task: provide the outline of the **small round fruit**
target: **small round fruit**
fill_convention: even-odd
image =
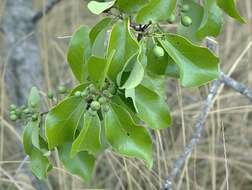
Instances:
[[[167,22],[171,24],[175,22],[176,18],[176,17],[173,13],[167,20]]]
[[[188,16],[182,16],[181,19],[182,26],[183,25],[186,27],[190,26],[192,23],[192,19]]]
[[[88,95],[88,93],[85,89],[82,93],[81,91],[81,97],[87,97]]]
[[[165,53],[162,47],[161,47],[157,45],[153,48],[153,52],[156,57],[163,57]]]
[[[18,107],[16,105],[12,104],[11,103],[10,108],[12,110],[14,110]]]
[[[38,115],[37,114],[33,114],[32,117],[32,121],[37,121],[38,119]]]
[[[97,91],[96,87],[95,86],[91,84],[89,87],[90,94],[91,93],[96,93]]]
[[[93,101],[90,106],[91,106],[91,109],[95,111],[98,111],[101,107],[100,103],[97,101]]]
[[[27,108],[22,112],[25,114],[29,114],[30,112],[31,111]]]
[[[65,86],[61,85],[57,87],[59,88],[58,89],[59,93],[63,94],[66,93],[66,89],[67,90]]]
[[[106,103],[107,101],[108,100],[104,97],[100,97],[98,100],[98,102],[102,105]]]
[[[16,111],[16,113],[15,113],[18,117],[21,116],[22,112],[21,109],[17,108]]]
[[[38,105],[34,102],[31,102],[31,107],[34,108]]]
[[[104,112],[108,112],[110,108],[108,107],[110,106],[107,105],[103,106],[103,110]]]
[[[11,110],[13,111],[10,111],[10,115],[16,115],[16,111],[15,110]]]
[[[182,13],[183,12],[186,12],[190,10],[190,6],[187,4],[183,4],[181,8]]]
[[[18,118],[16,114],[14,114],[10,115],[11,122],[12,121],[16,121]]]
[[[76,96],[74,97],[81,97],[82,93],[83,92],[77,91],[76,91],[74,95]]]
[[[47,94],[47,96],[49,99],[53,99],[54,95],[53,92],[49,91]]]
[[[95,110],[89,109],[88,112],[91,116],[96,116],[97,114],[97,112]]]

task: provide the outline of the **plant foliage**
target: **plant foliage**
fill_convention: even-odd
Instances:
[[[137,158],[144,161],[150,169],[153,164],[151,130],[163,129],[169,127],[172,121],[169,108],[165,100],[165,82],[169,77],[177,78],[183,87],[197,87],[207,83],[217,78],[219,74],[219,58],[208,49],[202,46],[202,40],[209,36],[219,36],[223,23],[223,12],[241,22],[245,22],[237,10],[235,0],[205,0],[200,4],[193,0],[184,0],[180,1],[174,0],[112,0],[103,2],[95,1],[89,1],[88,8],[93,14],[103,14],[104,18],[91,28],[83,25],[74,33],[70,42],[67,57],[69,65],[79,84],[70,91],[63,86],[59,86],[58,93],[67,95],[58,103],[54,103],[57,96],[50,91],[47,96],[55,105],[47,112],[40,112],[41,101],[39,91],[34,86],[31,90],[27,106],[21,108],[11,105],[11,119],[14,121],[18,119],[26,121],[26,125],[23,137],[24,149],[31,159],[32,170],[37,177],[41,179],[45,178],[52,167],[50,163],[51,151],[58,150],[59,157],[66,169],[79,176],[86,181],[90,181],[94,168],[96,156],[109,147],[119,155]],[[162,27],[165,22],[168,26],[172,24],[178,24],[177,32],[172,32]]]

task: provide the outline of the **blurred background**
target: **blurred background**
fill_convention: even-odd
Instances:
[[[56,89],[60,83],[70,88],[77,84],[67,64],[66,53],[70,37],[75,30],[82,24],[93,26],[99,18],[90,14],[86,8],[86,2],[82,0],[62,0],[54,6],[52,10],[42,18],[32,23],[30,19],[37,11],[46,10],[46,5],[51,0],[0,0],[0,122],[0,190],[14,190],[18,189],[31,190],[79,190],[83,189],[153,190],[162,188],[165,177],[169,175],[172,165],[192,136],[196,117],[200,111],[202,104],[208,92],[208,86],[189,89],[181,88],[176,80],[167,79],[167,100],[174,118],[173,125],[168,129],[153,132],[153,138],[155,150],[154,155],[154,170],[148,170],[141,161],[133,159],[125,159],[108,150],[99,156],[96,163],[96,169],[91,184],[85,184],[79,178],[68,173],[56,159],[54,168],[46,181],[39,181],[33,176],[29,167],[29,159],[25,159],[25,155],[22,146],[22,136],[23,126],[15,124],[9,120],[9,104],[14,103],[20,106],[26,103],[27,94],[32,86],[37,86],[44,97],[50,89]],[[223,87],[208,118],[203,137],[191,156],[183,170],[182,174],[176,179],[175,189],[188,190],[252,190],[252,105],[247,99],[228,88]],[[238,1],[240,13],[247,19],[247,24],[242,25],[227,17],[221,36],[217,39],[222,70],[226,73],[232,74],[232,77],[252,88],[252,1],[248,0]],[[45,98],[45,105],[49,104]]]

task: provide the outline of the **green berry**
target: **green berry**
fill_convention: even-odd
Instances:
[[[186,12],[190,10],[190,6],[188,4],[184,4],[183,6],[182,4],[181,10],[182,12]]]
[[[157,45],[153,48],[153,52],[156,57],[163,57],[165,53],[162,47],[161,47]]]
[[[27,108],[22,112],[25,114],[29,114],[30,112],[31,111]]]
[[[38,115],[37,114],[33,114],[32,117],[32,121],[37,121],[38,119]]]
[[[83,92],[77,91],[76,91],[74,95],[76,96],[74,97],[81,97],[82,93]]]
[[[101,107],[100,103],[97,101],[93,101],[90,106],[91,106],[91,109],[95,111],[98,111]]]
[[[22,112],[20,108],[17,108],[16,110],[16,114],[17,116],[21,116]]]
[[[52,91],[50,91],[47,93],[47,97],[50,99],[53,99],[54,95]]]
[[[192,23],[192,19],[188,16],[182,16],[181,19],[182,26],[183,25],[186,27],[190,26]]]
[[[168,18],[167,22],[168,20],[168,24],[169,23],[171,24],[175,22],[176,18],[177,17],[173,14]]]
[[[11,103],[10,108],[12,110],[14,110],[18,107],[16,105],[12,104]]]
[[[15,110],[11,110],[13,111],[10,111],[10,115],[16,115],[16,111]]]
[[[37,104],[35,102],[31,102],[31,106],[32,108],[36,108]]]
[[[81,91],[81,96],[83,97],[87,97],[88,95],[88,93],[85,89],[82,93]]]
[[[104,112],[108,112],[110,108],[108,107],[110,106],[107,105],[103,106],[103,110]]]
[[[25,108],[26,110],[26,106],[24,105],[23,104],[20,108],[24,110]]]
[[[100,97],[98,100],[98,102],[102,105],[106,103],[107,101],[108,100],[104,97]]]
[[[67,90],[65,86],[61,85],[59,87],[58,85],[58,90],[60,94],[62,94],[66,93]]]
[[[16,121],[18,118],[16,114],[12,114],[10,117],[11,121]]]
[[[97,114],[97,112],[93,110],[89,110],[88,113],[92,116],[96,116]]]
[[[111,85],[108,90],[109,90],[111,94],[116,94],[116,90],[117,92],[116,87],[115,85]]]
[[[95,86],[91,84],[89,87],[90,94],[91,93],[96,93],[97,91],[96,87]]]

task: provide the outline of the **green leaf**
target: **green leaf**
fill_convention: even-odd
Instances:
[[[106,10],[110,8],[115,4],[116,0],[111,0],[113,1],[104,2],[90,1],[87,6],[88,6],[88,8],[93,14],[97,14],[98,15],[105,11]]]
[[[79,176],[80,177],[85,181],[88,183],[90,180],[92,176],[94,168],[95,162],[95,157],[89,154],[85,151],[77,153],[74,157],[70,157],[71,145],[71,143],[66,143],[58,148],[59,153],[59,157],[65,168],[72,173]]]
[[[32,172],[41,180],[46,178],[47,177],[47,173],[52,169],[52,166],[49,161],[47,157],[45,156],[44,156],[43,152],[38,149],[34,147],[30,154],[31,164]]]
[[[230,16],[234,18],[240,22],[243,23],[245,23],[245,21],[243,17],[242,18],[238,11],[236,5],[236,0],[217,0],[217,2],[218,6]]]
[[[172,59],[166,52],[165,55],[161,57],[156,57],[154,53],[153,48],[155,47],[156,43],[154,43],[154,39],[149,39],[147,42],[147,67],[146,67],[149,72],[160,75],[164,75],[177,78],[179,77],[179,73],[178,73],[176,68],[177,66]],[[160,45],[159,42],[158,45]]]
[[[147,125],[147,127],[149,127],[155,129],[161,129],[169,127],[171,123],[171,117],[168,105],[165,101],[165,99],[153,91],[147,88],[142,85],[139,85],[135,90],[135,100],[138,112],[138,117],[144,121]]]
[[[33,141],[33,138],[34,140],[37,133],[37,129],[39,128],[39,121],[30,121],[30,123],[29,121],[25,127],[23,135],[23,140],[24,150],[26,154],[30,155],[34,146],[35,143],[35,145],[37,144],[36,141]]]
[[[150,2],[143,7],[138,13],[136,17],[136,22],[140,24],[145,24],[151,22],[149,21],[154,22],[163,21],[167,20],[174,11],[176,7],[176,4],[177,0],[168,0],[170,1],[164,0],[150,0]]]
[[[221,30],[223,23],[223,18],[221,9],[217,6],[216,1],[217,0],[205,0],[204,3],[204,14],[202,22],[199,29],[198,28],[197,36],[201,39],[205,38],[207,36],[214,36],[214,37],[218,36]]]
[[[38,110],[40,106],[40,97],[38,89],[36,87],[32,87],[28,98],[28,106],[31,108],[36,108],[34,109]]]
[[[108,46],[107,42],[109,38],[108,28],[104,28],[97,36],[93,44],[92,49],[92,56],[100,57],[101,58],[105,58],[105,57],[107,53]]]
[[[195,2],[193,1],[195,0],[183,0],[184,5],[185,4],[187,4],[191,7],[190,8],[186,13],[186,15],[190,17],[192,20],[192,24],[189,26],[185,26],[180,22],[177,29],[177,33],[185,37],[191,41],[195,43],[198,43],[200,40],[198,36],[197,37],[197,32],[202,22],[204,11],[203,7],[199,4]]]
[[[138,12],[140,8],[142,8],[147,2],[148,4],[148,0],[126,0],[128,1],[122,0],[117,0],[117,2],[116,3],[119,8],[119,10],[120,10],[127,13],[134,13]]]
[[[68,51],[67,56],[68,62],[71,68],[73,73],[79,82],[85,82],[88,75],[87,74],[87,61],[89,58],[91,54],[90,44],[89,35],[89,28],[85,26],[81,26],[74,34],[70,42]]]
[[[105,117],[105,123],[106,137],[109,142],[113,148],[114,151],[122,155],[132,157],[136,157],[145,161],[149,168],[151,168],[153,163],[152,152],[152,144],[150,136],[145,128],[139,125],[135,124],[130,115],[127,111],[120,106],[112,103],[110,106],[110,110],[107,113]]]
[[[98,22],[91,30],[89,34],[90,40],[92,44],[93,44],[95,40],[101,31],[105,29],[103,28],[107,28],[111,24],[113,20],[111,18],[107,17],[105,17],[105,18]]]
[[[23,138],[23,142],[25,153],[28,154],[31,160],[31,165],[32,171],[39,179],[43,179],[47,177],[47,175],[48,171],[52,168],[51,164],[50,164],[48,159],[45,155],[44,157],[43,151],[38,148],[39,140],[39,137],[37,131],[39,128],[39,121],[33,122],[35,121],[30,121],[26,126],[24,131]],[[38,138],[35,143],[34,142],[34,138]]]
[[[50,149],[54,148],[56,146],[61,145],[68,141],[73,140],[74,135],[80,119],[84,113],[86,108],[85,102],[82,98],[72,97],[71,97],[66,99],[59,104],[51,110],[48,114],[46,118],[45,125],[46,135],[48,143]]]
[[[113,80],[116,81],[117,74],[123,69],[128,60],[138,52],[139,47],[135,37],[133,37],[129,29],[129,22],[130,21],[126,20],[123,22],[119,20],[114,25],[112,29],[109,44],[108,54],[111,55],[111,52],[115,51],[115,53],[111,62],[110,68],[108,73],[109,77]]]
[[[91,57],[88,64],[88,70],[91,81],[99,88],[103,87],[105,80],[107,76],[108,71],[111,64],[111,61],[115,53],[113,50],[108,58],[108,59],[96,57],[94,56]]]
[[[159,40],[163,47],[172,58],[179,67],[180,71],[180,80],[182,85],[186,87],[190,87],[199,86],[217,78],[219,74],[219,59],[211,51],[206,48],[201,47],[193,44],[184,38],[178,35],[172,34],[167,34],[165,40]]]
[[[100,137],[101,125],[98,115],[94,116],[89,115],[91,114],[86,113],[84,116],[84,124],[81,131],[79,135],[73,143],[71,151],[71,156],[73,156],[77,153],[81,151],[87,151],[91,154],[95,155],[100,151],[101,147]]]
[[[134,88],[140,84],[143,79],[144,75],[144,67],[147,63],[147,58],[145,54],[145,49],[144,51],[143,47],[138,47],[140,48],[138,53],[130,59],[128,61],[125,65],[123,69],[118,76],[117,82],[121,89],[129,89]],[[122,78],[121,78],[124,72],[129,73],[127,77],[122,82]]]

